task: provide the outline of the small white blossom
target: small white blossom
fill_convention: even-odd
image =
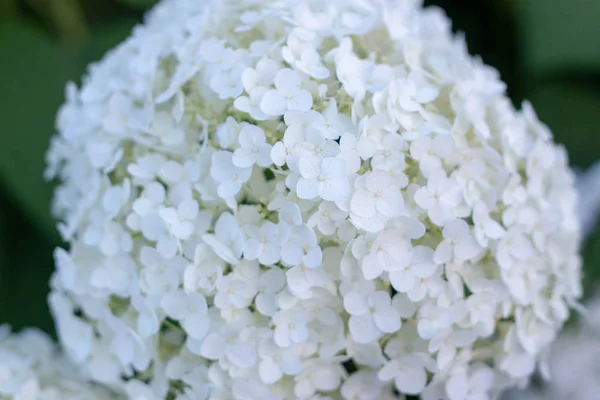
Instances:
[[[270,155],[271,150],[271,146],[266,143],[265,134],[261,129],[253,125],[244,125],[239,132],[239,142],[241,147],[236,150],[233,154],[232,161],[235,166],[241,168],[246,168],[250,167],[255,163],[264,168],[272,163]]]
[[[311,107],[313,103],[313,99],[311,93],[301,87],[301,79],[298,73],[290,69],[285,68],[278,71],[274,79],[274,83],[275,89],[272,89],[265,93],[261,100],[260,105],[261,111],[270,116],[276,116],[283,115],[286,110],[297,111],[308,111]]]
[[[299,166],[301,177],[297,184],[296,190],[299,198],[306,199],[313,199],[320,196],[323,200],[335,201],[344,199],[349,194],[349,184],[345,174],[345,168],[343,160],[335,158],[329,158],[321,159],[304,157],[300,159]]]
[[[353,338],[359,343],[368,343],[377,339],[383,333],[392,333],[400,329],[401,323],[400,315],[396,309],[391,305],[391,300],[388,293],[381,291],[371,293],[351,292],[344,294],[344,306],[351,316],[349,322],[349,328]]]

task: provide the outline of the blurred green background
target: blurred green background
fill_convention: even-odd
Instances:
[[[102,54],[125,38],[156,0],[0,0],[0,322],[10,322],[16,329],[31,325],[53,332],[53,326],[46,304],[49,277],[53,269],[52,249],[61,244],[50,214],[51,185],[43,181],[44,155],[50,137],[54,132],[54,116],[64,97],[64,84],[69,81],[79,82],[87,64],[101,58]],[[465,33],[471,54],[480,55],[485,62],[497,68],[508,85],[508,93],[517,106],[526,98],[531,100],[540,117],[553,131],[557,141],[566,145],[574,167],[585,168],[600,156],[600,0],[432,0],[425,3],[443,7],[453,20],[455,30]],[[586,289],[600,278],[600,229],[584,245]]]

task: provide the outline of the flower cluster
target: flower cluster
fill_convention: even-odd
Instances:
[[[49,337],[44,333],[35,329],[24,330],[17,334],[11,334],[10,327],[6,325],[0,325],[0,399],[29,400],[100,400],[119,399],[116,394],[89,382],[87,377],[80,372],[64,355],[59,352]]]
[[[547,368],[540,370],[541,383],[522,391],[514,390],[506,394],[506,400],[560,400],[564,399],[583,400],[596,400],[600,391],[600,382],[598,374],[600,370],[600,299],[597,297],[589,301],[582,313],[577,324],[566,329],[553,344],[547,355],[548,361]]]
[[[48,155],[47,177],[60,180],[53,207],[70,250],[57,249],[50,302],[61,341],[70,357],[98,381],[143,399],[397,399],[407,394],[438,400],[488,399],[510,386],[526,382],[568,315],[570,306],[580,295],[579,227],[574,209],[576,197],[565,153],[527,103],[517,112],[506,97],[497,72],[469,55],[461,37],[452,35],[449,21],[438,8],[422,8],[420,0],[240,1],[164,0],[124,42],[91,68],[80,89],[70,84]]]

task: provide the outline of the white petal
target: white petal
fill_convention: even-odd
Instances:
[[[182,325],[189,336],[195,339],[200,340],[204,338],[208,332],[210,325],[210,321],[206,314],[197,314],[186,317],[182,323]]]
[[[251,344],[245,343],[234,343],[227,346],[226,353],[228,359],[235,365],[241,368],[251,368],[256,362],[257,357],[256,352],[254,348]]]
[[[354,315],[350,317],[348,325],[353,338],[356,342],[361,343],[367,343],[371,342],[375,340],[380,336],[381,332],[375,324],[371,314],[363,314],[358,316]]]
[[[240,183],[239,179],[236,181],[226,181],[222,183],[218,186],[217,191],[218,195],[223,199],[228,199],[232,198],[240,191],[241,187],[241,183]]]
[[[397,373],[394,381],[397,389],[406,394],[416,395],[422,392],[425,387],[427,379],[426,373],[424,369],[416,367],[417,368],[408,368],[404,369]]]
[[[389,188],[383,192],[383,196],[377,201],[377,211],[388,218],[392,218],[401,215],[404,208],[404,200],[399,189],[395,188]]]
[[[271,384],[278,381],[283,375],[281,370],[277,364],[272,359],[268,358],[261,361],[259,365],[259,375],[262,381],[267,384]]]
[[[373,315],[374,321],[377,327],[382,331],[386,333],[391,333],[395,332],[399,330],[401,326],[401,319],[400,315],[397,310],[390,306],[389,308],[382,310],[378,310],[376,314]]]
[[[165,294],[161,302],[161,304],[168,316],[174,319],[179,320],[183,319],[187,312],[187,303],[186,299],[187,295],[181,291],[176,291],[169,293]]]
[[[283,115],[287,107],[285,98],[276,90],[270,90],[265,93],[261,100],[260,105],[260,110],[265,114],[269,116],[278,116]]]
[[[452,246],[448,240],[443,240],[437,247],[434,254],[434,262],[438,264],[442,264],[446,263],[450,261],[452,257]]]
[[[242,168],[247,168],[251,167],[254,163],[256,159],[256,155],[251,150],[243,148],[239,148],[234,152],[232,160],[233,164],[237,167]]]
[[[303,258],[303,252],[301,248],[292,243],[287,243],[282,246],[281,259],[285,264],[293,266],[298,265],[302,262]]]
[[[330,181],[326,181],[322,186],[320,191],[320,195],[324,200],[331,201],[338,201],[345,200],[348,195],[350,191],[349,181],[345,178]]]
[[[398,271],[394,271],[389,273],[389,278],[390,282],[395,290],[402,293],[406,293],[410,291],[415,285],[416,281],[414,276],[412,273],[402,270]]]
[[[279,361],[280,367],[285,374],[290,375],[295,375],[302,372],[303,367],[299,357],[289,353],[289,352],[284,353]]]
[[[434,202],[434,198],[433,197],[427,188],[423,187],[421,187],[421,188],[417,190],[414,196],[414,200],[417,205],[421,208],[425,210],[426,210],[433,206]]]
[[[286,149],[285,145],[281,142],[276,142],[273,146],[271,150],[270,156],[273,161],[274,164],[278,166],[282,166],[285,164],[287,156]]]
[[[258,311],[262,314],[266,316],[272,316],[277,310],[277,298],[275,293],[263,293],[258,294],[255,300],[255,303]]]
[[[377,211],[376,207],[376,203],[373,194],[369,192],[362,190],[357,190],[353,195],[350,203],[351,211],[358,216],[364,218],[368,218],[375,215]]]
[[[304,263],[306,267],[311,268],[316,268],[320,266],[322,261],[322,252],[321,248],[317,246],[311,249],[304,255],[303,260]]]
[[[304,90],[300,90],[295,94],[293,98],[287,101],[287,109],[291,110],[306,111],[310,110],[313,104],[313,98],[309,91]]]
[[[345,294],[343,299],[344,307],[349,314],[354,315],[359,315],[367,313],[369,309],[367,302],[367,298],[364,294],[355,292],[350,292]]]
[[[296,186],[296,192],[298,197],[302,199],[306,199],[308,200],[316,198],[320,193],[322,185],[317,179],[310,179],[300,178]]]
[[[457,259],[461,261],[468,260],[474,258],[479,253],[481,249],[477,242],[474,238],[469,235],[469,236],[459,242],[454,248],[454,253]]]
[[[447,382],[445,386],[446,390],[446,394],[449,396],[450,400],[465,400],[469,391],[469,387],[467,378],[463,375],[459,375],[450,378]]]
[[[204,340],[200,348],[200,352],[202,356],[210,360],[217,360],[224,355],[226,346],[225,337],[218,332],[211,332]]]
[[[301,82],[300,77],[298,73],[288,68],[284,68],[278,71],[274,79],[274,84],[276,88],[280,91],[285,92],[292,92],[297,91],[300,86]]]

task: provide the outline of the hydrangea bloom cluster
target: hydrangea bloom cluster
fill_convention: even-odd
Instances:
[[[87,377],[62,354],[58,350],[56,346],[46,334],[36,329],[30,329],[24,330],[17,334],[11,334],[10,327],[6,325],[0,325],[0,399],[29,400],[100,400],[119,399],[116,394],[89,382]]]
[[[428,399],[470,400],[491,398],[507,387],[526,382],[569,314],[569,307],[580,295],[579,228],[574,208],[576,197],[565,153],[527,103],[520,112],[512,107],[496,71],[469,55],[462,37],[452,35],[449,21],[438,8],[422,8],[420,0],[240,1],[165,0],[149,14],[146,23],[90,70],[80,89],[70,84],[48,157],[47,177],[60,179],[54,206],[69,252],[58,248],[50,301],[61,340],[69,355],[96,380],[143,399],[397,399],[409,394]]]
[[[524,391],[511,391],[505,396],[505,400],[560,400],[564,399],[583,400],[596,400],[600,391],[600,381],[599,377],[600,365],[600,298],[596,297],[586,305],[577,325],[568,327],[553,344],[549,356],[548,368],[540,371],[544,381],[536,387],[531,387]]]

